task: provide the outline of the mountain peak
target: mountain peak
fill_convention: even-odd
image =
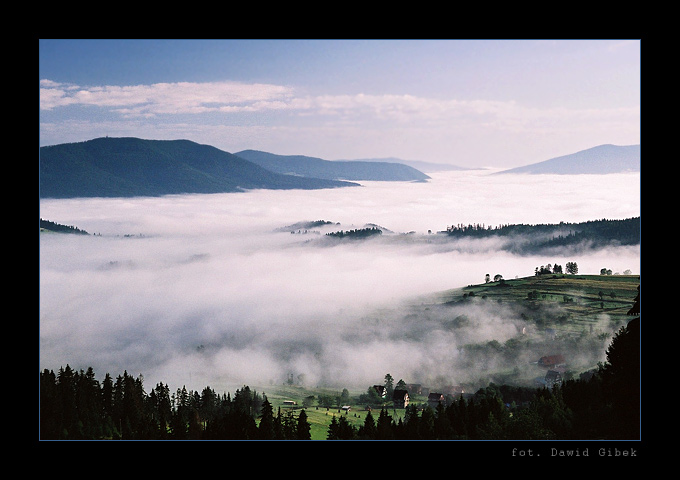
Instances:
[[[187,140],[146,140],[133,137],[102,137],[84,142],[55,145],[40,148],[39,174],[41,198],[102,197],[153,196],[188,193],[216,193],[235,192],[251,189],[312,189],[357,186],[357,183],[311,178],[302,178],[278,174],[246,160],[208,145],[203,145]]]
[[[498,174],[513,173],[544,174],[603,174],[633,172],[639,172],[641,167],[641,156],[640,145],[619,146],[611,144],[603,144],[571,154],[557,157],[537,163],[498,172]]]

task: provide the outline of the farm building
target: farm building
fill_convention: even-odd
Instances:
[[[436,408],[439,403],[444,404],[445,402],[445,398],[443,394],[441,393],[430,393],[428,396],[428,403],[431,407]]]
[[[549,370],[546,374],[545,379],[546,385],[550,387],[561,384],[562,380],[562,376],[560,372],[555,370]]]
[[[393,394],[393,403],[395,408],[404,408],[408,406],[409,402],[409,395],[407,391],[400,389],[396,389]]]
[[[373,387],[378,393],[381,398],[384,398],[386,395],[386,390],[385,386],[381,385],[373,385]]]
[[[558,354],[559,355],[544,356],[539,359],[538,364],[540,366],[550,368],[565,364],[565,360],[563,356]]]
[[[537,377],[535,380],[536,385],[548,388],[552,388],[553,386],[561,384],[563,380],[563,373],[556,369],[549,369],[544,377]]]

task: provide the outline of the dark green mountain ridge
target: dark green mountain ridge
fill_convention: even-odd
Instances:
[[[106,197],[155,196],[173,194],[197,193],[201,194],[235,192],[251,189],[315,189],[358,186],[356,183],[325,179],[296,177],[273,172],[237,156],[208,145],[203,145],[187,140],[146,140],[132,137],[114,138],[105,137],[77,143],[70,143],[41,147],[39,163],[39,186],[41,198]]]

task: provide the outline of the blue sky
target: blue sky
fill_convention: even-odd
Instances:
[[[40,120],[40,146],[79,141],[104,136],[131,136],[153,139],[187,139],[235,152],[245,149],[315,156],[331,160],[388,157],[472,166],[512,167],[530,164],[607,143],[627,145],[640,143],[640,111],[641,53],[639,40],[157,40],[124,40],[46,39],[39,42]]]

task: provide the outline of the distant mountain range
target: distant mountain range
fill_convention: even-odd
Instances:
[[[424,173],[430,173],[446,171],[458,171],[473,170],[473,169],[450,164],[446,164],[415,160],[405,160],[393,157],[388,157],[384,158],[378,158],[356,159],[351,161],[378,162],[397,163],[410,166]],[[350,161],[348,160],[340,160],[343,161]]]
[[[105,137],[83,142],[41,147],[39,166],[40,198],[153,196],[188,193],[217,193],[242,191],[250,189],[317,189],[358,186],[353,180],[425,181],[428,176],[409,166],[397,163],[359,161],[337,162],[302,156],[284,156],[249,150],[234,154],[186,140],[146,140],[132,137],[118,138]]]
[[[40,198],[102,197],[157,196],[168,194],[236,192],[251,189],[313,189],[358,186],[358,183],[324,179],[299,177],[273,172],[242,158],[211,146],[198,144],[187,140],[160,141],[135,138],[100,138],[88,141],[40,147],[39,176]]]
[[[237,192],[252,189],[319,189],[358,186],[357,181],[427,181],[430,176],[396,158],[360,160],[327,160],[299,155],[287,156],[252,150],[245,150],[234,154],[187,140],[146,140],[132,137],[116,138],[105,137],[82,142],[40,147],[39,186],[41,198],[105,197],[156,196],[172,194]],[[601,145],[597,147],[531,165],[506,170],[498,173],[561,174],[603,174],[633,171],[640,172],[640,146]],[[428,171],[467,170],[461,167],[424,162],[409,162]]]
[[[393,162],[364,160],[338,160],[332,161],[319,158],[299,155],[279,155],[271,153],[253,150],[244,150],[234,154],[238,156],[277,173],[312,178],[316,178],[332,180],[367,181],[421,181],[429,179],[429,176],[414,168],[397,161]]]
[[[496,174],[518,173],[529,174],[604,174],[630,172],[640,172],[641,166],[641,158],[640,145],[620,146],[605,144],[571,154],[554,158],[534,164],[502,171]]]

